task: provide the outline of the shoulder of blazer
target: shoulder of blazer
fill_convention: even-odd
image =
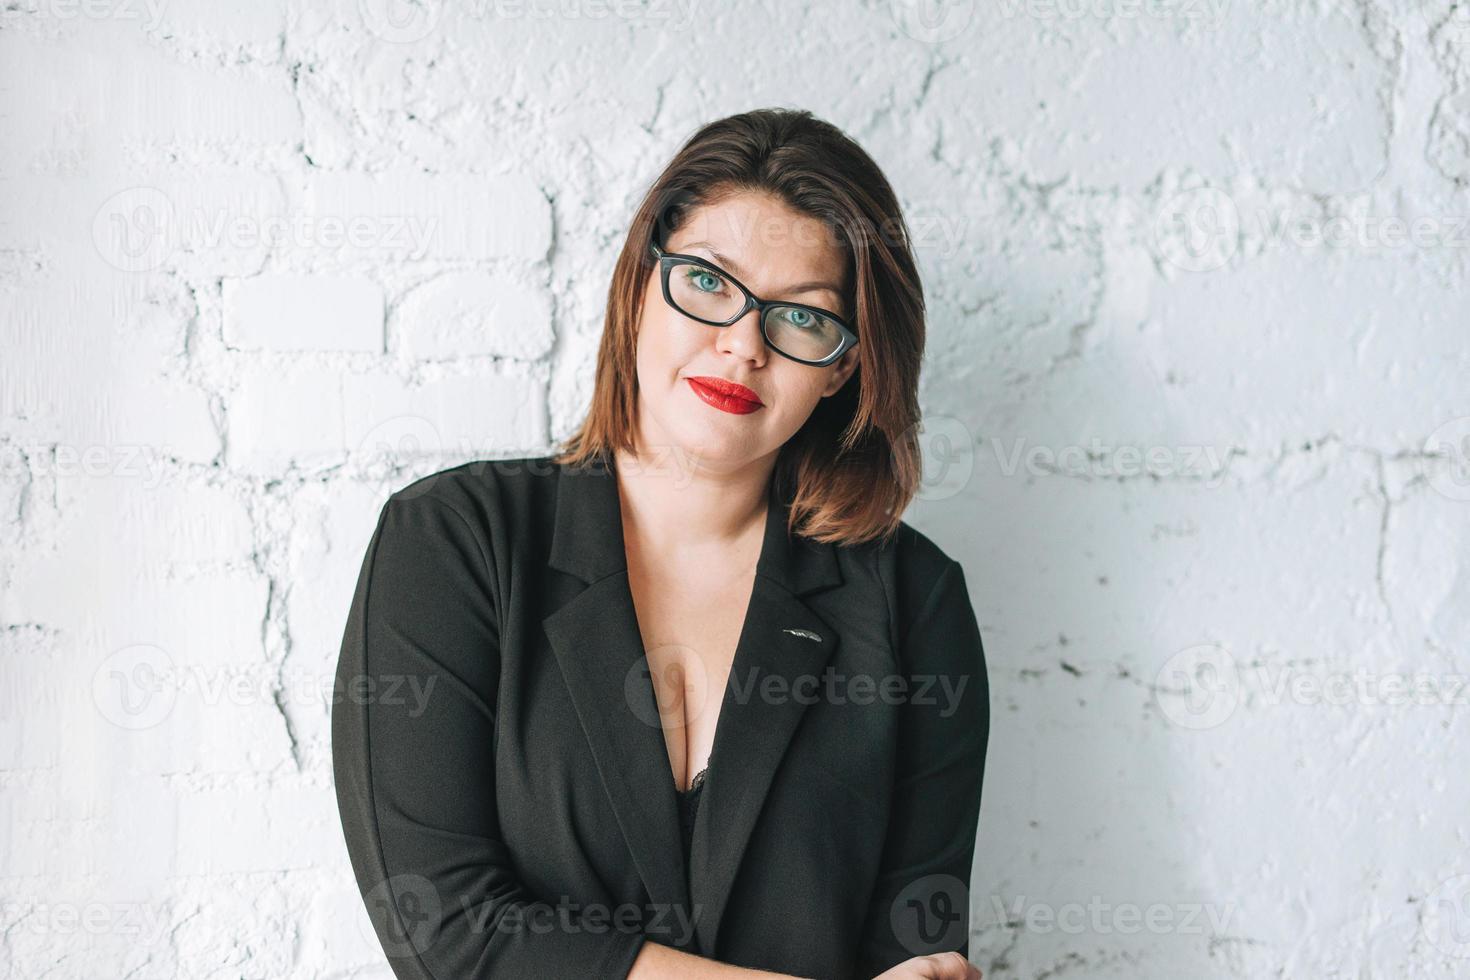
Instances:
[[[504,508],[515,508],[527,498],[545,490],[557,471],[549,456],[477,460],[461,464],[418,478],[391,494],[390,501],[425,498],[435,499],[456,509],[467,519],[476,518],[482,526],[494,526],[517,516]]]
[[[929,598],[952,566],[959,566],[958,562],[928,536],[902,519],[893,534],[882,542],[872,542],[857,547],[868,550],[868,560],[889,608],[890,642],[896,651]]]
[[[455,512],[476,540],[498,579],[503,581],[510,565],[515,561],[517,532],[535,525],[534,515],[547,505],[557,471],[549,456],[476,460],[451,467],[416,479],[391,494],[384,507],[446,507]]]

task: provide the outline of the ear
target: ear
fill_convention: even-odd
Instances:
[[[833,366],[832,373],[822,393],[822,397],[828,397],[840,390],[847,382],[858,366],[858,350],[854,348],[844,353]]]

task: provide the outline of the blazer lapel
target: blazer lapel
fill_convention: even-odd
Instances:
[[[792,688],[800,676],[820,676],[839,642],[835,631],[777,578],[758,572],[747,617],[737,647],[718,722],[691,847],[693,912],[700,950],[712,956],[717,949],[719,928],[745,851],[777,769],[803,715],[811,688]],[[772,685],[775,697],[765,694],[771,677],[781,678],[781,683]],[[781,559],[772,559],[768,571]]]
[[[564,676],[604,788],[650,900],[665,923],[675,924],[674,911],[687,911],[689,903],[674,787],[628,578],[615,476],[610,469],[559,466],[550,565],[586,581],[587,587],[542,620],[544,629]]]
[[[722,704],[691,850],[693,896],[685,867],[674,785],[629,584],[616,474],[610,466],[559,467],[550,565],[582,580],[587,586],[542,620],[545,632],[560,665],[604,787],[651,901],[666,916],[677,906],[694,916],[699,949],[712,954],[723,913],[746,847],[777,768],[804,712],[806,698],[792,697],[791,685],[799,676],[819,676],[837,648],[838,634],[800,598],[806,594],[842,583],[834,547],[786,534],[789,502],[773,480],[762,547],[749,604]],[[784,696],[761,695],[771,676],[782,678]]]

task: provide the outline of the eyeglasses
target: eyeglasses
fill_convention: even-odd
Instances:
[[[649,246],[659,262],[663,297],[671,307],[690,318],[712,326],[729,326],[753,309],[759,312],[762,334],[768,346],[783,356],[804,364],[824,367],[858,344],[857,335],[835,314],[817,307],[787,302],[771,302],[756,297],[732,275],[707,260],[695,256],[665,252],[654,242]]]

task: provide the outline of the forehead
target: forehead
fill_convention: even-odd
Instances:
[[[753,283],[766,282],[777,284],[810,280],[823,280],[840,284],[846,265],[846,252],[838,235],[825,222],[795,210],[769,195],[744,191],[692,210],[669,241],[669,249],[679,251],[689,243],[704,243],[718,253],[734,264],[729,270]]]

